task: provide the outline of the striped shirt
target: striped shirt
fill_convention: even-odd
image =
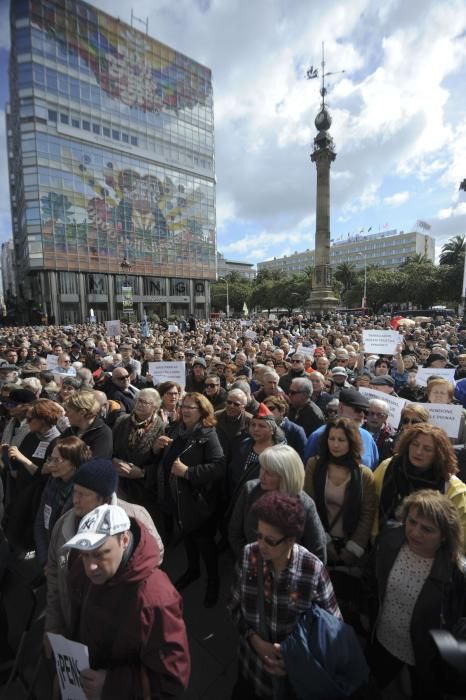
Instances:
[[[266,624],[270,643],[280,643],[292,631],[301,613],[305,612],[313,601],[341,619],[341,614],[338,607],[332,586],[325,567],[320,560],[303,547],[295,543],[292,549],[287,568],[277,574],[270,563],[261,559],[263,570],[265,609]],[[266,669],[262,661],[250,644],[248,640],[252,633],[260,634],[257,569],[259,552],[257,542],[244,547],[242,560],[236,566],[229,609],[240,634],[239,658],[242,675],[253,683],[257,695],[262,698],[273,697],[273,677]]]

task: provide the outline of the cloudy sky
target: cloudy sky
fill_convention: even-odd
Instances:
[[[332,238],[338,240],[372,226],[372,232],[387,229],[412,230],[417,220],[428,221],[438,249],[449,236],[466,233],[466,197],[457,188],[466,175],[466,2],[462,0],[244,0],[93,0],[92,4],[129,22],[131,4],[137,17],[149,17],[149,34],[213,69],[215,111],[218,248],[227,258],[254,262],[314,247],[316,183],[315,168],[309,157],[315,132],[314,121],[320,101],[318,80],[305,81],[305,72],[311,64],[320,68],[321,42],[325,40],[327,71],[346,71],[329,79],[328,101],[333,119],[332,132],[338,156],[332,167]],[[10,232],[4,117],[0,114],[0,239],[8,239]],[[7,76],[8,46],[8,0],[0,0],[0,108],[8,99]]]

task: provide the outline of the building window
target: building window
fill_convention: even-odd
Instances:
[[[104,126],[103,129],[103,135],[109,138],[110,138],[110,130],[109,128]]]
[[[80,123],[78,119],[72,118],[72,126],[79,129],[80,127]]]
[[[69,116],[65,114],[61,113],[60,116],[60,120],[62,124],[69,124]]]
[[[138,138],[134,136],[131,136],[131,145],[138,146]]]
[[[126,133],[122,132],[122,141],[125,143],[129,143],[129,135]]]
[[[119,141],[120,139],[120,132],[116,130],[112,130],[112,138]]]
[[[92,129],[94,134],[100,134],[100,125],[98,124],[93,123],[92,125]]]
[[[165,279],[161,278],[147,277],[143,277],[143,291],[145,296],[166,296],[166,288]]]
[[[59,294],[78,294],[78,283],[77,274],[72,272],[58,272],[58,278]]]
[[[57,111],[48,109],[48,120],[52,122],[57,122],[57,120],[58,116]]]
[[[170,296],[189,296],[189,280],[176,278],[170,280]]]
[[[86,120],[83,120],[82,123],[82,128],[87,131],[90,131],[91,127],[90,122]]]

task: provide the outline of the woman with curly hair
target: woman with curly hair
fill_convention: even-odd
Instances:
[[[158,499],[162,510],[165,514],[168,534],[172,528],[173,518],[177,521],[183,536],[188,566],[186,571],[174,584],[181,591],[200,577],[200,560],[202,556],[207,572],[207,584],[204,601],[205,607],[213,607],[217,602],[219,590],[218,558],[215,537],[217,526],[217,507],[225,474],[225,462],[222,448],[215,430],[216,420],[211,402],[199,392],[185,394],[181,403],[179,421],[166,428],[165,434],[158,438],[155,448],[160,455],[158,475]]]
[[[441,492],[453,501],[458,510],[463,530],[466,534],[466,485],[456,476],[458,469],[456,453],[446,433],[439,427],[425,423],[417,423],[404,430],[397,445],[395,456],[381,463],[374,473],[375,485],[379,499],[378,518],[378,525],[381,530],[390,521],[394,521],[397,508],[405,497],[420,489],[431,489]]]
[[[465,624],[466,594],[462,530],[458,512],[451,500],[436,490],[422,489],[411,493],[402,502],[397,512],[397,522],[380,533],[375,550],[372,586],[368,599],[373,602],[371,613],[373,623],[368,658],[373,676],[380,690],[389,688],[390,683],[400,681],[400,672],[404,666],[409,670],[413,700],[437,700],[444,697],[452,674],[443,674],[430,634],[432,629],[445,629],[460,636]],[[390,697],[406,696],[390,686]]]
[[[54,401],[47,399],[38,399],[30,404],[27,420],[29,425],[29,432],[24,438],[19,446],[9,446],[8,451],[10,465],[9,474],[9,482],[12,487],[10,491],[11,497],[6,514],[6,525],[5,530],[10,543],[13,548],[24,551],[34,550],[33,526],[36,513],[39,506],[42,492],[47,477],[42,474],[42,467],[52,449],[54,441],[61,436],[56,426],[58,420],[63,414],[63,409]]]

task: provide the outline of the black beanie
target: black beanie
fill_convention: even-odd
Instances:
[[[95,492],[99,495],[105,498],[109,498],[117,490],[118,480],[118,474],[114,464],[110,459],[96,458],[82,464],[77,471],[74,478],[74,483]]]

